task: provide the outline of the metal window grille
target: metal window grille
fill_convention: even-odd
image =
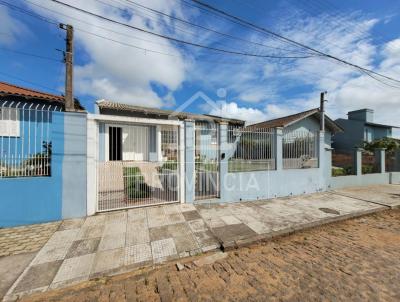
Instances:
[[[51,176],[51,164],[52,142],[51,138],[52,118],[53,111],[59,111],[63,108],[52,105],[27,103],[11,101],[4,101],[0,106],[0,178],[19,177]]]
[[[179,155],[179,137],[178,126],[155,126],[127,124],[108,125],[108,144],[105,148],[109,151],[108,161],[98,163],[98,211],[104,211],[169,203],[179,202],[179,173],[178,169]],[[110,139],[110,132],[115,132],[114,137]],[[115,128],[120,128],[116,133]]]
[[[283,160],[283,169],[289,169],[318,168],[318,157],[319,135],[318,131],[295,131],[285,130],[283,134],[282,142]]]
[[[266,128],[262,129],[241,128],[233,127],[228,128],[228,144],[229,148],[228,155],[229,158],[228,163],[228,171],[231,172],[259,171],[266,170],[275,170],[275,134],[273,129]]]
[[[220,189],[219,170],[220,143],[219,140],[219,125],[214,123],[200,122],[196,122],[195,125],[195,200],[218,198]]]

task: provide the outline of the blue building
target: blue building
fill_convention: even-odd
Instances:
[[[361,109],[348,112],[348,119],[338,119],[334,121],[344,129],[343,133],[338,133],[333,139],[333,148],[337,150],[348,152],[353,152],[355,147],[362,147],[364,142],[372,142],[372,141],[388,137],[392,137],[392,129],[399,127],[376,123],[374,121],[374,110],[370,109]]]

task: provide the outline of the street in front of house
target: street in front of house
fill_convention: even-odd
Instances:
[[[195,255],[212,250],[236,248],[260,240],[264,240],[306,228],[392,208],[400,205],[400,185],[386,185],[363,188],[356,188],[287,198],[226,204],[205,203],[196,205],[180,204],[143,208],[107,213],[81,219],[64,220],[14,283],[9,289],[5,300],[13,300],[21,296],[34,293],[67,286],[91,279],[157,265],[168,261]]]

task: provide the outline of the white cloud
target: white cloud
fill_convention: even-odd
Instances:
[[[5,6],[0,6],[0,30],[1,28],[0,37],[0,45],[6,45],[8,46],[14,44],[20,38],[25,35],[30,34],[30,32],[26,26],[21,22],[11,16],[8,10]]]
[[[75,82],[77,93],[88,95],[98,98],[104,98],[126,103],[155,107],[160,107],[171,104],[171,93],[180,87],[185,78],[189,63],[185,61],[181,51],[170,42],[157,38],[80,13],[53,3],[47,3],[47,7],[61,13],[83,20],[88,23],[76,21],[42,9],[32,5],[31,8],[49,16],[54,17],[66,23],[71,23],[75,26],[76,49],[83,50],[89,58],[87,63],[76,65]],[[168,18],[158,17],[151,17],[147,14],[137,14],[126,6],[120,5],[124,10],[102,4],[96,1],[85,1],[71,0],[67,3],[103,16],[141,28],[151,28],[152,31],[164,33],[168,30],[166,25],[171,22]],[[153,0],[150,5],[146,2],[142,3],[168,14],[182,15],[180,6],[174,2],[157,0]],[[139,48],[131,47],[85,33],[81,29],[124,43],[134,45]],[[154,83],[166,89],[166,99],[156,93],[152,86],[150,86]],[[155,50],[163,54],[147,51],[142,49]],[[115,32],[106,31],[95,26],[109,29]],[[109,4],[116,6],[118,2],[113,2]]]
[[[267,118],[266,117],[265,113],[258,109],[252,108],[240,107],[236,102],[232,102],[218,101],[215,106],[210,110],[209,114],[224,117],[231,118],[235,118],[246,121],[248,124],[263,121]]]

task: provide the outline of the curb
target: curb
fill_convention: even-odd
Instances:
[[[256,236],[249,237],[227,242],[221,242],[221,249],[225,252],[248,246],[256,243],[267,242],[279,238],[288,236],[303,231],[330,224],[343,221],[361,217],[385,211],[391,210],[393,208],[387,207],[378,208],[369,210],[357,211],[352,213],[334,217],[332,217],[321,220],[303,224],[300,224],[296,226],[283,229],[278,231],[274,231]]]

